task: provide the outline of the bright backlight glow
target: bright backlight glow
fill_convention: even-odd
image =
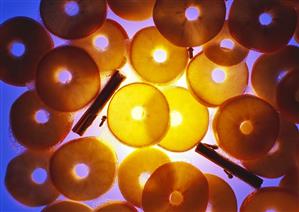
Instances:
[[[107,48],[109,45],[109,41],[107,37],[103,35],[99,35],[95,37],[93,41],[93,44],[95,48],[99,51],[103,51],[107,50]]]
[[[46,124],[49,120],[49,115],[50,117],[49,113],[45,110],[43,109],[39,109],[41,110],[36,111],[34,117],[35,121],[39,124]]]
[[[89,174],[89,168],[86,164],[82,163],[78,163],[80,164],[76,164],[73,170],[74,173],[76,177],[80,178],[78,179],[83,179],[87,177]]]
[[[262,13],[259,17],[259,22],[261,25],[266,26],[270,25],[272,22],[272,16],[268,13]]]
[[[80,9],[78,3],[75,1],[68,1],[65,5],[64,9],[65,13],[69,16],[75,16],[79,13]]]
[[[200,14],[200,12],[198,8],[193,6],[189,7],[185,10],[185,16],[188,21],[193,21],[197,20]]]
[[[145,183],[146,183],[150,176],[150,173],[146,172],[142,173],[139,177],[139,183],[141,187],[144,187]]]
[[[224,82],[226,78],[226,74],[224,70],[220,69],[216,69],[212,71],[212,80],[216,83],[222,83]]]
[[[47,173],[45,169],[41,168],[37,168],[32,172],[31,177],[32,181],[37,184],[43,184],[47,179]]]
[[[153,56],[154,60],[159,63],[162,63],[166,61],[167,59],[167,52],[165,50],[161,49],[158,49],[154,51]]]
[[[220,43],[220,47],[226,49],[230,49],[230,50],[234,48],[234,42],[230,39],[223,39]]]
[[[12,56],[17,57],[22,57],[25,53],[26,49],[25,45],[21,42],[13,42],[10,46],[10,52]]]
[[[145,112],[143,107],[141,106],[137,106],[133,108],[131,112],[131,115],[134,120],[139,120],[137,121],[143,120],[145,116]]]
[[[70,83],[72,79],[72,75],[71,72],[65,69],[63,69],[59,71],[58,74],[57,79],[58,77],[58,82],[62,84],[68,84]]]
[[[170,115],[171,115],[171,126],[175,127],[181,124],[183,120],[181,113],[180,113],[176,111],[172,111]]]

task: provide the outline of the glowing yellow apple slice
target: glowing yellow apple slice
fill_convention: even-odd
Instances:
[[[186,89],[178,87],[174,87],[168,89],[163,92],[167,99],[169,104],[170,110],[170,127],[167,133],[164,137],[159,144],[164,148],[171,151],[176,151],[176,152],[189,150],[197,144],[204,136],[208,128],[209,116],[207,108],[199,103]]]
[[[144,80],[155,83],[167,83],[173,80],[179,76],[183,71],[187,65],[188,59],[187,49],[182,47],[178,47],[174,45],[164,38],[155,27],[149,27],[143,29],[136,33],[131,44],[130,55],[131,64],[135,70]]]
[[[148,84],[142,83],[134,83],[123,87],[113,96],[108,108],[108,125],[112,133],[122,142],[130,146],[139,147],[146,146],[158,143],[167,132],[169,120],[169,107],[165,96],[156,88]]]

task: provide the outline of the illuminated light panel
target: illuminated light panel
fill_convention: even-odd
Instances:
[[[145,111],[143,107],[141,106],[137,106],[133,108],[131,112],[131,115],[134,120],[140,121],[144,119],[145,117]]]
[[[182,123],[183,119],[183,118],[180,112],[176,111],[171,111],[170,117],[171,119],[171,126],[175,127],[180,125]]]
[[[19,42],[13,42],[10,47],[10,52],[12,56],[17,57],[21,57],[25,54],[26,48],[24,44],[25,43]]]
[[[165,50],[161,49],[158,49],[153,52],[153,56],[154,60],[158,63],[162,63],[166,61],[167,59],[167,52]]]
[[[74,16],[78,15],[78,14],[80,10],[80,8],[77,2],[75,1],[70,1],[66,3],[64,9],[65,13],[69,16]]]
[[[34,117],[35,121],[39,124],[46,124],[49,120],[49,116],[50,116],[48,112],[46,110],[42,109],[41,109],[37,111],[36,111],[34,115]]]
[[[32,172],[31,177],[32,181],[35,183],[40,185],[44,183],[47,179],[47,173],[45,169],[41,168],[37,168]]]
[[[104,35],[100,35],[96,36],[93,40],[93,44],[95,48],[99,51],[104,51],[108,48],[109,44],[109,42],[108,38]]]
[[[261,25],[266,26],[270,25],[272,22],[272,16],[268,13],[262,13],[259,17],[259,22]]]
[[[245,121],[243,121],[240,125],[240,130],[244,135],[248,135],[252,133],[254,129],[253,125],[252,125],[251,121],[247,120]]]
[[[233,49],[235,44],[234,43],[231,39],[224,39],[220,42],[220,46],[221,48],[230,49],[230,50]]]
[[[177,191],[174,191],[170,194],[169,199],[169,203],[174,206],[179,206],[184,200],[184,198],[181,192]]]
[[[226,78],[226,74],[224,70],[220,69],[216,69],[212,71],[212,80],[216,83],[222,83],[224,82]]]
[[[144,187],[145,184],[149,178],[151,174],[146,172],[144,173],[142,173],[139,177],[139,183],[141,187]]]
[[[84,178],[88,177],[89,173],[89,168],[86,164],[82,163],[78,163],[80,164],[76,164],[74,167],[73,172],[76,177],[80,179],[84,179]]]
[[[185,10],[185,16],[188,21],[194,21],[198,19],[200,14],[200,10],[197,7],[191,6],[189,7]]]

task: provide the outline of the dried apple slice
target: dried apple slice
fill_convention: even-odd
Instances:
[[[294,123],[299,123],[299,69],[293,69],[295,70],[289,72],[282,81],[278,84],[277,93],[277,100],[278,108],[282,115],[290,121]]]
[[[228,211],[231,212],[237,212],[237,199],[234,192],[228,183],[227,183],[222,179],[219,177],[215,175],[209,174],[204,174],[207,179],[209,186],[209,199],[207,211],[218,212]]]
[[[98,197],[108,191],[113,184],[116,172],[116,157],[114,152],[100,140],[94,137],[87,137],[73,140],[60,147],[53,155],[50,162],[50,172],[53,183],[58,190],[67,197],[73,200],[90,200]]]
[[[299,67],[299,48],[296,46],[286,46],[286,47],[276,52],[268,54],[264,54],[259,57],[254,64],[252,71],[251,80],[252,86],[256,94],[267,101],[275,107],[277,107],[277,103],[276,99],[277,89],[278,84],[285,76],[289,71],[295,69],[293,68]]]
[[[137,212],[137,209],[129,203],[127,202],[115,201],[112,201],[105,203],[94,210],[94,212]]]
[[[224,23],[226,10],[225,3],[223,0],[157,0],[153,12],[153,16],[154,22],[161,34],[171,42],[178,46],[190,47],[199,46],[210,40],[219,33]]]
[[[235,65],[243,61],[247,57],[249,50],[246,48],[242,46],[234,40],[230,34],[227,23],[226,21],[220,33],[210,41],[203,45],[203,51],[208,58],[215,63],[222,66],[230,66]]]
[[[49,175],[49,161],[52,153],[48,151],[36,152],[31,151],[27,151],[11,160],[8,165],[6,170],[5,179],[5,184],[8,192],[19,202],[25,205],[33,207],[49,204],[54,201],[59,195],[59,193],[53,185]],[[34,176],[35,171],[41,174],[39,178],[35,179]]]
[[[131,63],[136,72],[145,80],[150,82],[157,83],[167,83],[177,78],[182,73],[186,66],[188,61],[188,54],[186,48],[179,47],[174,45],[164,38],[155,27],[148,27],[142,29],[135,34],[132,41],[130,51],[130,57]]]
[[[242,62],[236,65],[228,67],[220,66],[216,64],[209,60],[205,54],[201,53],[192,59],[188,66],[187,73],[187,79],[189,87],[198,99],[204,104],[208,106],[217,106],[221,104],[226,100],[232,97],[240,95],[244,92],[247,86],[248,82],[248,69],[246,63]]]
[[[186,151],[192,148],[199,143],[206,133],[208,128],[209,118],[209,114],[207,108],[199,103],[186,89],[179,87],[172,87],[163,91],[164,94],[168,102],[170,109],[170,127],[166,134],[160,142],[159,145],[164,148],[171,151],[177,152],[181,152]]]
[[[152,15],[152,11],[156,0],[148,0],[144,1],[128,0],[125,1],[121,0],[108,0],[108,4],[111,9],[115,14],[124,19],[132,21],[141,21],[150,18]]]
[[[98,67],[94,61],[87,52],[80,48],[72,46],[61,46],[49,51],[42,59],[39,63],[36,80],[36,89],[41,99],[49,106],[57,110],[67,112],[76,111],[82,108],[92,101],[96,96],[100,88],[100,76]]]
[[[292,193],[284,189],[282,189],[278,187],[265,187],[250,194],[243,202],[240,209],[240,212],[250,212],[265,211],[270,210],[281,211],[298,211],[299,207],[298,206],[298,197]]]
[[[45,105],[40,99],[35,91],[27,91],[18,98],[13,104],[10,111],[10,124],[13,134],[17,141],[26,147],[30,149],[41,150],[50,148],[59,143],[65,138],[71,129],[73,121],[73,114],[66,112],[60,112],[52,109]]]
[[[69,211],[74,212],[91,212],[93,211],[92,208],[91,208],[84,204],[78,202],[70,201],[59,201],[47,206],[47,207],[42,210],[41,212],[65,212]]]
[[[215,114],[213,124],[213,129],[218,145],[226,152],[232,156],[240,160],[250,160],[259,158],[266,155],[268,151],[272,148],[278,136],[279,130],[279,115],[271,105],[264,101],[254,96],[248,95],[242,95],[230,99],[223,103]]]
[[[169,107],[166,99],[162,92],[151,85],[143,83],[133,83],[123,87],[115,93],[110,102],[108,109],[108,126],[112,133],[122,142],[130,146],[139,147],[151,145],[158,143],[168,130],[169,118]]]
[[[284,175],[294,164],[294,158],[296,146],[298,145],[299,134],[296,125],[289,122],[283,119],[280,119],[280,128],[278,137],[272,149],[264,156],[258,159],[245,161],[241,163],[250,171],[261,176],[269,178],[276,178]]]
[[[81,39],[72,40],[71,44],[82,48],[86,50],[94,60],[98,66],[102,74],[103,73],[112,72],[112,71],[121,67],[125,64],[126,60],[125,56],[126,52],[128,36],[126,32],[121,25],[111,19],[107,19],[103,25],[97,31],[86,37]]]
[[[80,1],[82,0],[52,0],[50,1],[46,0],[42,0],[40,4],[40,12],[43,22],[48,30],[54,34],[62,38],[69,39],[76,39],[81,38],[87,36],[97,30],[104,22],[106,18],[107,8],[106,4],[106,0]]]
[[[183,162],[170,162],[172,163],[167,163],[161,166],[153,173],[145,184],[142,196],[142,207],[145,212],[154,212],[167,211],[178,212],[182,211],[199,212],[204,212],[207,206],[208,202],[208,183],[206,177],[202,173],[202,172],[190,164]]]
[[[244,47],[262,52],[268,53],[276,51],[284,47],[292,37],[296,27],[296,18],[297,20],[296,12],[294,8],[283,3],[285,1],[275,0],[270,1],[266,0],[251,0],[253,1],[235,0],[231,7],[228,20],[228,24],[231,35]]]

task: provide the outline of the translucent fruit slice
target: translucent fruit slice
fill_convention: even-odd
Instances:
[[[40,7],[40,14],[44,24],[49,31],[58,36],[65,39],[78,39],[89,35],[95,31],[101,26],[102,26],[106,18],[107,12],[107,4],[105,0],[94,0],[90,1],[72,0],[50,0],[52,1],[45,0],[41,0]],[[70,3],[77,6],[77,12],[75,6],[73,8],[72,6],[68,7],[69,2]]]
[[[116,172],[116,158],[114,152],[100,140],[94,137],[87,137],[73,140],[60,147],[53,155],[50,164],[50,173],[54,184],[59,191],[67,197],[73,200],[90,200],[99,196],[108,191],[113,184]]]
[[[209,186],[209,199],[207,211],[216,212],[221,212],[226,211],[233,212],[237,212],[237,199],[235,194],[230,185],[220,178],[215,175],[209,174],[204,174],[207,179]]]
[[[94,210],[88,206],[84,204],[78,202],[70,201],[59,201],[45,207],[41,212],[69,212],[67,211],[74,212],[91,212]]]
[[[49,33],[43,28],[41,24],[34,20],[28,17],[15,17],[5,21],[1,24],[0,33],[0,79],[4,82],[16,86],[26,86],[27,83],[30,83],[35,80],[38,63],[43,56],[47,52],[53,48],[53,42],[51,38]]]
[[[59,143],[66,137],[70,130],[72,126],[73,120],[73,114],[66,112],[61,112],[54,110],[43,103],[40,99],[35,91],[27,91],[18,98],[13,104],[10,111],[10,123],[13,134],[19,143],[30,149],[40,150],[44,149],[48,149]]]
[[[220,31],[223,25],[225,18],[226,9],[224,1],[220,0],[160,0],[156,2],[153,12],[153,18],[154,22],[161,34],[171,42],[178,46],[190,47],[202,45],[217,35]]]
[[[7,191],[19,202],[27,206],[35,207],[49,204],[53,202],[59,195],[59,193],[53,185],[49,175],[49,169],[48,171],[50,156],[51,158],[51,152],[47,151],[34,152],[32,151],[27,151],[12,159],[9,163],[6,170],[5,179],[5,183]],[[40,176],[34,179],[34,172],[39,170]]]
[[[299,67],[299,47],[290,45],[285,47],[277,52],[266,54],[261,55],[255,62],[252,71],[251,80],[252,86],[256,94],[270,103],[275,107],[277,107],[276,94],[277,96],[277,87],[279,83],[285,76],[289,71],[295,69],[293,68]]]
[[[122,142],[128,145],[136,147],[146,146],[158,143],[168,130],[169,118],[169,107],[166,99],[162,93],[156,88],[151,85],[143,83],[133,83],[123,87],[115,93],[110,102],[108,109],[108,125],[113,134]]]
[[[160,166],[164,164],[169,162],[170,160],[166,154],[159,150],[155,148],[147,147],[149,148],[144,148],[136,150],[127,157],[126,157],[124,161],[120,164],[118,174],[118,180],[119,188],[122,194],[126,200],[139,207],[141,207],[141,203],[143,187],[148,177]]]
[[[94,210],[94,212],[137,212],[137,209],[129,203],[128,202],[114,201],[110,201],[112,202],[103,203],[105,204],[101,205]]]
[[[291,71],[285,76],[285,77],[279,84],[277,90],[277,100],[278,108],[281,113],[285,118],[294,123],[299,123],[299,69],[295,69]]]
[[[170,110],[170,127],[163,139],[160,141],[159,145],[164,148],[171,151],[179,152],[186,151],[194,147],[198,143],[199,143],[206,133],[208,127],[209,117],[208,111],[206,107],[200,104],[186,89],[178,87],[173,87],[165,90],[163,92],[169,104]]]
[[[173,163],[168,163],[161,166],[152,174],[146,183],[143,191],[142,198],[142,207],[145,212],[155,212],[166,211],[179,212],[183,211],[196,212],[202,212],[206,209],[208,202],[208,184],[207,180],[200,170],[199,170],[190,164],[183,162],[171,162]]]
[[[262,0],[245,1],[243,0],[237,0],[232,3],[229,14],[228,23],[229,29],[231,34],[240,44],[249,49],[253,49],[258,51],[268,53],[276,51],[284,47],[289,41],[291,39],[296,27],[296,18],[297,20],[295,9],[283,3],[287,1],[272,0],[274,1]]]
[[[48,52],[41,60],[38,67],[36,82],[36,89],[41,99],[49,106],[57,110],[68,112],[76,111],[82,108],[92,101],[100,89],[100,77],[99,70],[95,62],[87,52],[80,48],[72,46],[60,46]]]
[[[299,167],[294,166],[294,167],[291,168],[280,181],[279,186],[283,188],[287,189],[293,192],[298,195],[299,195]]]
[[[230,99],[223,103],[215,114],[213,124],[213,129],[218,145],[226,152],[232,156],[240,160],[250,160],[259,158],[266,155],[268,151],[272,148],[278,136],[279,130],[279,115],[271,105],[264,101],[254,96],[248,95],[242,95]]]
[[[214,63],[207,58],[205,54],[201,53],[193,58],[188,67],[187,72],[187,79],[189,87],[199,100],[208,106],[217,106],[221,104],[226,100],[232,97],[243,94],[247,86],[248,82],[248,69],[246,63],[242,62],[234,66],[226,67],[220,66]]]
[[[96,63],[100,69],[101,73],[110,72],[120,67],[125,64],[126,60],[125,56],[128,36],[126,32],[121,25],[114,21],[109,19],[107,19],[102,27],[101,27],[95,32],[87,37],[80,39],[73,40],[71,43],[76,46],[80,47],[84,49],[89,53]]]
[[[281,212],[288,211],[294,211],[294,212],[299,210],[298,201],[298,197],[292,193],[284,189],[282,189],[278,187],[267,187],[260,189],[250,194],[243,202],[240,209],[240,212],[252,212],[263,211],[272,210]]]
[[[131,63],[136,72],[145,80],[150,82],[157,83],[167,83],[174,80],[176,78],[182,73],[186,66],[188,61],[188,54],[186,48],[178,47],[174,45],[164,38],[155,27],[147,27],[137,32],[133,38],[131,45],[130,52],[130,57]]]
[[[271,178],[276,178],[284,175],[294,164],[294,159],[296,147],[299,143],[299,134],[296,125],[282,119],[280,119],[280,126],[279,135],[274,145],[270,151],[264,156],[260,158],[255,160],[245,161],[242,164],[249,170],[254,173],[264,177]]]
[[[124,19],[132,21],[141,21],[149,18],[152,16],[152,12],[155,2],[155,0],[138,1],[134,0],[125,0],[127,1],[119,0],[108,0],[108,4],[112,11],[119,16]]]
[[[230,66],[235,65],[241,62],[247,57],[249,50],[246,48],[242,46],[233,39],[229,32],[227,22],[226,22],[223,27],[220,33],[210,41],[203,45],[203,50],[205,54],[210,60],[219,65],[226,66]]]

